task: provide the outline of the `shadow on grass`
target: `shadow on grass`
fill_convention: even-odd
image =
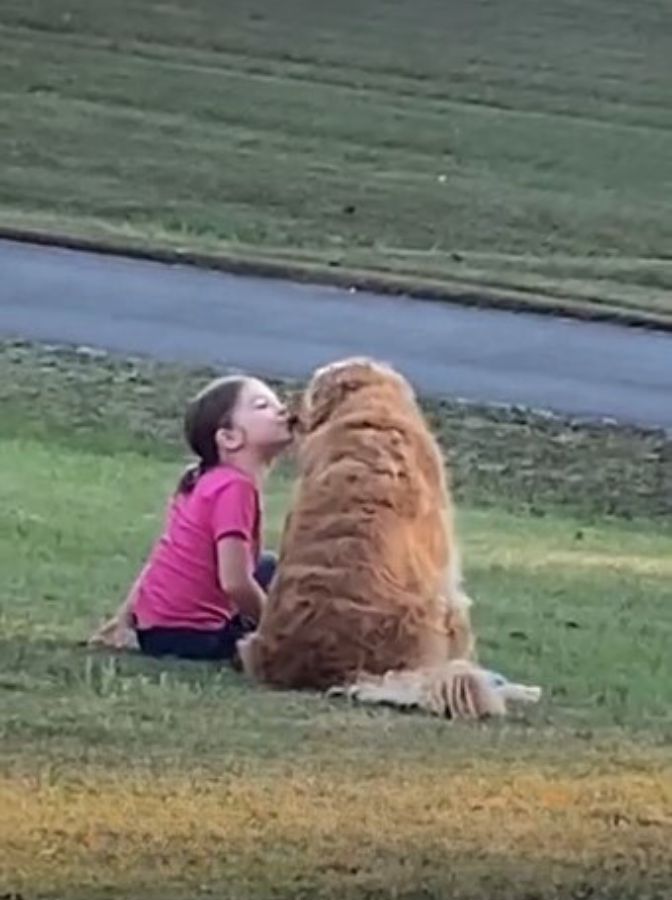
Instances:
[[[174,782],[158,774],[143,785],[108,781],[66,785],[0,781],[0,789],[12,806],[5,821],[14,830],[0,833],[5,845],[8,886],[29,896],[95,900],[102,897],[185,899],[203,894],[246,900],[308,898],[363,900],[386,897],[515,900],[665,900],[672,874],[666,831],[664,801],[657,801],[653,780],[630,787],[625,778],[545,781],[532,774],[507,779],[451,778],[449,773],[435,785],[425,777],[405,776],[401,775],[396,788],[381,778],[365,783],[346,776],[340,784],[327,778],[299,776],[284,783],[222,775],[217,781],[201,782],[194,778]],[[19,820],[14,810],[20,803],[23,814]]]

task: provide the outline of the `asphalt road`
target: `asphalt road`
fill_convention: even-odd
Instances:
[[[611,418],[631,424],[672,428],[672,335],[617,326],[503,311],[471,309],[451,305],[232,275],[190,268],[0,241],[0,335],[56,343],[83,344],[116,352],[149,355],[163,360],[241,368],[263,376],[305,377],[316,365],[351,354],[366,354],[385,359],[401,369],[422,392],[483,402],[518,404],[584,418]]]

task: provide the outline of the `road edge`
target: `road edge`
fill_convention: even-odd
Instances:
[[[615,308],[600,308],[593,304],[510,290],[483,290],[470,285],[427,278],[414,277],[305,262],[280,260],[265,256],[252,257],[156,246],[133,240],[91,238],[70,233],[23,228],[0,225],[0,240],[21,244],[58,248],[95,254],[141,260],[170,265],[182,265],[246,276],[292,281],[306,284],[325,285],[352,291],[363,291],[391,296],[404,296],[424,302],[441,302],[473,308],[494,309],[570,318],[581,321],[610,323],[618,325],[672,333],[672,316]]]

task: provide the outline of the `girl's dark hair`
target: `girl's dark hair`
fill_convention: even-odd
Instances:
[[[187,467],[178,482],[177,493],[187,494],[191,492],[200,476],[219,463],[219,454],[216,442],[216,433],[221,428],[232,428],[232,415],[246,380],[245,376],[229,376],[215,379],[196,395],[188,404],[184,420],[184,435],[189,446],[199,461]]]

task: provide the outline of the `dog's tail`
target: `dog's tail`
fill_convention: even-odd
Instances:
[[[452,719],[482,719],[492,717],[500,717],[506,715],[506,705],[504,699],[488,678],[483,670],[464,660],[457,660],[426,670],[422,679],[423,685],[421,707],[436,715]]]
[[[392,706],[398,708],[418,708],[437,716],[458,720],[475,720],[505,716],[507,712],[507,702],[537,702],[541,693],[539,688],[507,683],[496,684],[488,672],[466,660],[454,660],[441,665],[413,670],[390,671],[382,676],[362,675],[348,687],[329,690],[329,695],[344,694],[357,702]]]

